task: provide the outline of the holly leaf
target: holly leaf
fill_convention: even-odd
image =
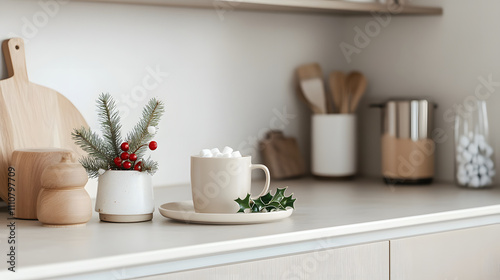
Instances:
[[[284,195],[286,188],[281,188],[283,189],[278,188],[270,203],[275,202],[281,202],[281,201],[284,197]]]
[[[253,204],[250,198],[250,194],[246,194],[248,195],[243,199],[238,198],[234,200],[236,201],[234,202],[238,203],[240,209],[239,209],[237,213],[242,212],[244,213],[245,210],[248,209],[252,208],[251,202]]]
[[[286,209],[288,207],[290,207],[294,209],[294,202],[297,200],[294,198],[292,198],[293,194],[293,192],[290,196],[286,197],[285,196],[281,202],[281,205]]]
[[[268,193],[267,193],[263,196],[260,197],[260,200],[263,202],[261,203],[268,204],[273,198],[273,197],[270,193],[269,191]]]
[[[269,213],[270,212],[274,210],[276,211],[280,210],[284,210],[284,209],[280,203],[278,202],[270,202],[267,206],[266,204],[266,209]]]
[[[234,200],[238,204],[239,208],[238,213],[243,212],[248,209],[253,213],[264,212],[265,209],[268,212],[284,210],[288,207],[294,208],[294,203],[296,199],[291,197],[294,195],[292,194],[286,198],[285,193],[287,187],[281,189],[278,188],[274,196],[269,193],[271,192],[266,193],[265,195],[255,199],[255,200],[251,199],[249,194],[243,199],[238,198]]]
[[[251,209],[251,212],[254,213],[261,212],[263,209],[263,207],[255,203],[254,204]]]

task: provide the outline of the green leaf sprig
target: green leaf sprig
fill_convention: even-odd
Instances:
[[[281,189],[279,188],[277,189],[275,194],[273,195],[269,192],[263,196],[255,199],[251,199],[249,193],[244,199],[236,198],[235,201],[239,207],[238,213],[242,212],[243,214],[248,208],[250,213],[270,212],[284,210],[288,207],[294,208],[294,203],[296,199],[292,198],[293,192],[290,196],[286,197],[285,194],[287,187]]]

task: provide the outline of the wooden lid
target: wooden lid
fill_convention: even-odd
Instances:
[[[47,167],[44,171],[41,178],[41,183],[43,188],[67,188],[84,187],[88,181],[88,177],[86,172],[82,165],[76,162],[71,155],[64,155],[60,163],[54,164]]]

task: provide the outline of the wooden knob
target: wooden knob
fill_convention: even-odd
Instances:
[[[54,164],[49,166],[44,170],[42,174],[41,183],[43,188],[83,188],[86,184],[88,180],[88,177],[86,172],[82,165],[78,163],[73,159],[72,155],[64,155],[60,163]]]

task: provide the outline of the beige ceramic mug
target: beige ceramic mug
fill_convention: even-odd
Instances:
[[[236,213],[239,209],[238,205],[234,200],[238,198],[244,198],[251,190],[251,171],[254,169],[261,169],[265,172],[266,180],[264,188],[259,197],[268,192],[270,181],[270,174],[268,169],[265,165],[251,163],[251,156],[247,156],[238,158],[207,158],[196,156],[191,156],[191,177],[192,195],[195,212],[202,213]]]

